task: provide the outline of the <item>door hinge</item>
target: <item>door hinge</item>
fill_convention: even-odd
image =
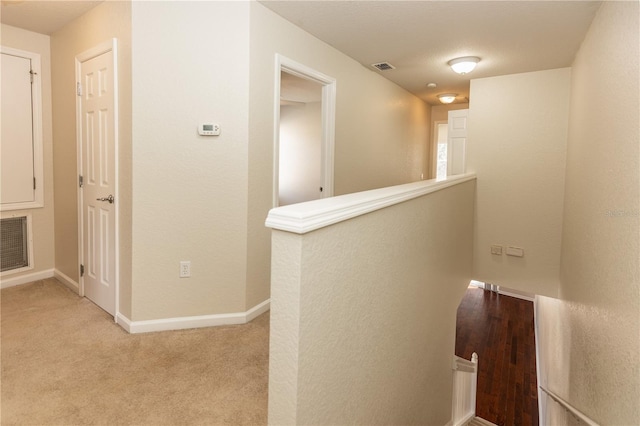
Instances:
[[[80,82],[77,82],[77,96],[82,96],[82,86]]]
[[[38,74],[32,70],[29,71],[30,75],[30,81],[32,85],[34,82],[34,76]]]
[[[84,274],[85,269],[83,264],[80,264],[80,275],[81,277],[85,275]]]
[[[33,189],[36,190],[36,179],[34,176],[33,181]]]
[[[83,176],[81,175],[79,175],[79,187],[82,188],[84,183]]]

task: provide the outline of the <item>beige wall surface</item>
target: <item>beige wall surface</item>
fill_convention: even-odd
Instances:
[[[245,311],[247,232],[247,177],[249,50],[249,2],[134,2],[132,6],[133,50],[133,186],[133,303],[131,319],[136,321]],[[198,136],[197,125],[206,121],[220,124],[222,135],[215,137]],[[179,278],[179,261],[191,261],[191,278]],[[251,306],[268,299],[268,293]]]
[[[467,149],[467,172],[477,173],[476,219],[474,249],[474,279],[535,294],[556,296],[558,291],[563,207],[567,132],[569,107],[570,68],[552,70],[472,80]],[[524,248],[524,258],[501,255],[492,255],[489,248],[494,244]]]
[[[130,312],[131,282],[131,267],[129,251],[131,244],[131,154],[131,49],[131,22],[130,3],[125,1],[109,1],[99,5],[52,35],[51,41],[53,94],[53,123],[55,195],[56,268],[78,283],[79,278],[78,255],[78,217],[77,194],[78,182],[76,124],[75,57],[99,44],[114,38],[118,39],[118,56],[119,160],[119,184],[120,252],[120,310],[126,314]]]
[[[321,194],[319,189],[322,185],[321,176],[321,143],[322,139],[321,116],[321,102],[309,102],[304,104],[294,105],[280,105],[280,117],[279,196],[279,205],[284,205],[303,202],[320,198]]]
[[[252,306],[269,297],[270,233],[264,226],[264,221],[272,205],[273,189],[273,158],[275,57],[277,53],[336,79],[337,93],[335,143],[335,195],[344,194],[420,180],[422,174],[426,174],[426,165],[430,108],[424,102],[343,54],[280,17],[257,2],[251,2],[250,99],[249,188],[248,251],[247,305]]]
[[[44,207],[40,208],[24,210],[15,210],[3,212],[2,217],[32,213],[33,245],[33,269],[22,273],[3,275],[6,279],[19,277],[25,275],[53,269],[55,249],[54,244],[54,191],[52,125],[51,70],[50,36],[48,36],[2,24],[0,36],[2,46],[9,47],[39,54],[41,62],[41,75],[36,78],[41,78],[42,98],[42,123],[44,178]]]
[[[640,101],[639,77],[640,13],[638,2],[604,2],[596,16],[573,64],[562,251],[560,300],[540,297],[538,301],[541,383],[600,424],[624,425],[637,423],[640,416],[640,265]],[[556,419],[550,419],[548,424],[558,424]]]
[[[452,377],[451,362],[454,351],[456,314],[458,305],[469,283],[472,265],[473,211],[475,181],[470,181],[302,235],[273,230],[273,288],[272,292],[269,421],[273,425],[296,424],[414,424],[445,425],[451,420]]]

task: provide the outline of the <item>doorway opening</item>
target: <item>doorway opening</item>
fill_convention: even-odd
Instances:
[[[435,178],[438,180],[442,180],[446,178],[447,174],[448,154],[447,155],[448,147],[448,121],[436,121],[434,124],[434,131],[435,151]]]
[[[276,83],[274,153],[274,179],[273,202],[274,207],[303,202],[333,196],[333,174],[335,111],[335,79],[282,56],[276,55]]]

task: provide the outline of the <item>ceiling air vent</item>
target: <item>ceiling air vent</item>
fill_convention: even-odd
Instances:
[[[372,64],[373,67],[381,71],[391,70],[396,68],[388,62],[381,62],[379,63]]]

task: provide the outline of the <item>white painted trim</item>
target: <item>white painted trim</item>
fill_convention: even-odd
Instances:
[[[79,54],[75,58],[75,74],[76,82],[81,82],[81,71],[82,63],[108,52],[112,52],[114,119],[114,160],[115,164],[114,189],[114,196],[117,201],[114,205],[115,223],[115,279],[115,292],[114,319],[116,323],[119,312],[119,279],[120,275],[119,248],[119,169],[119,104],[118,89],[119,85],[118,72],[118,61],[117,38],[112,38],[101,43],[94,47]],[[79,270],[80,264],[84,263],[83,256],[84,247],[83,242],[83,192],[76,181],[78,218],[78,274],[79,278],[78,289],[78,294],[84,298],[84,281]],[[81,104],[76,95],[76,113],[77,175],[82,174],[82,129]]]
[[[246,314],[246,322],[249,322],[256,318],[262,314],[270,310],[270,299],[268,299],[248,310],[245,314]]]
[[[0,278],[0,288],[4,289],[5,288],[21,285],[36,281],[54,277],[54,269],[48,269],[43,271],[35,272],[11,278]]]
[[[497,292],[498,294],[516,298],[532,302],[535,302],[535,295],[522,294],[513,292],[507,290],[503,290],[503,287],[495,286],[498,288]],[[476,287],[484,290],[485,283],[471,279],[470,286]]]
[[[33,77],[32,92],[32,110],[33,154],[33,163],[34,176],[36,180],[36,188],[34,192],[34,200],[27,202],[0,204],[0,211],[19,210],[44,207],[44,155],[42,109],[42,86],[41,55],[37,53],[21,50],[4,46],[0,46],[0,53],[3,53],[29,59],[31,62],[31,68],[34,73]]]
[[[538,300],[539,296],[536,295],[533,300],[534,310],[534,333],[535,345],[536,367],[536,376],[538,389],[537,393],[538,399],[538,415],[540,420],[539,423],[543,425],[543,421],[546,417],[546,400],[542,398],[542,390],[541,377],[543,377],[541,370],[540,349],[539,327],[538,316]],[[544,377],[547,377],[545,373]]]
[[[270,309],[270,299],[268,299],[245,312],[235,313],[170,318],[154,320],[132,321],[119,312],[116,314],[116,322],[124,329],[131,334],[162,331],[176,330],[208,327],[226,325],[236,325],[248,323],[263,313]]]
[[[453,423],[450,423],[454,426],[461,426],[465,425],[475,418],[476,417],[474,412],[468,414],[457,422]]]
[[[79,293],[79,284],[68,276],[56,268],[54,271],[54,277],[60,281],[62,283],[74,291],[74,292]]]
[[[280,111],[281,71],[303,79],[312,81],[322,85],[322,141],[321,164],[322,198],[332,197],[334,193],[334,166],[336,99],[336,79],[319,72],[307,66],[276,53],[275,57],[274,96],[274,132],[273,136],[274,144],[273,167],[273,206],[277,207],[279,203],[279,187]]]
[[[532,296],[516,293],[511,292],[507,291],[503,291],[499,286],[498,292],[499,294],[524,300],[532,302],[534,302],[534,297]]]
[[[299,234],[303,234],[355,217],[456,185],[476,179],[476,174],[470,174],[451,176],[441,181],[429,180],[378,189],[317,200],[275,208],[270,211],[266,220],[266,226],[275,229]]]

